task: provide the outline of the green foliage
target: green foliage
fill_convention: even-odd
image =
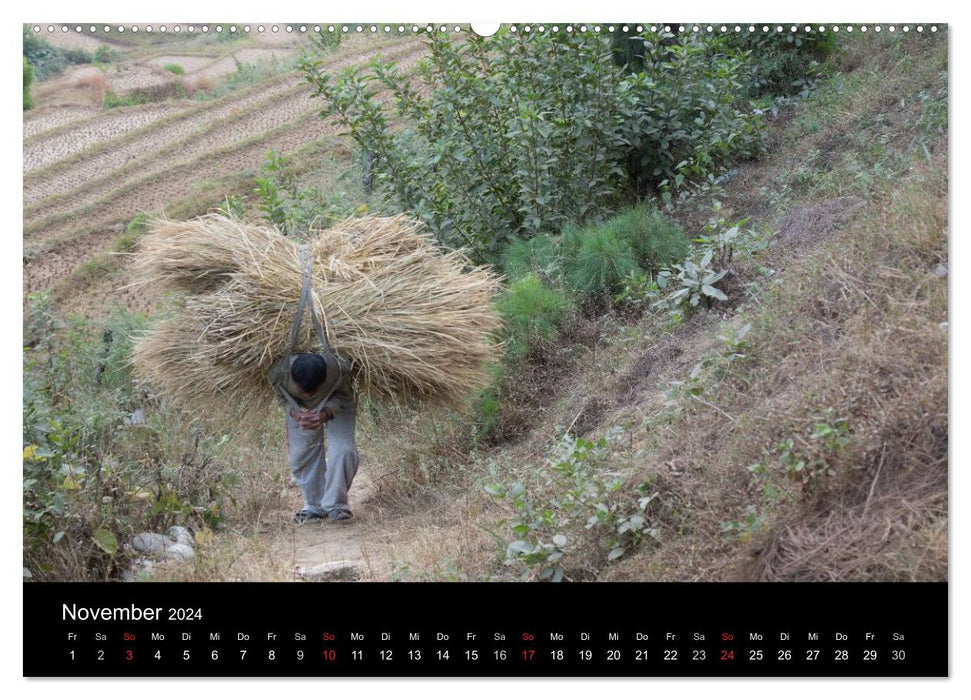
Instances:
[[[185,74],[185,70],[182,66],[177,64],[170,63],[163,66],[164,70],[168,71],[176,75],[181,76]]]
[[[507,278],[512,281],[519,280],[530,274],[536,274],[547,279],[558,279],[562,273],[559,245],[556,239],[547,235],[540,235],[527,239],[516,239],[505,250],[502,257],[502,268]]]
[[[103,100],[103,108],[106,110],[118,107],[127,107],[160,102],[174,97],[184,97],[185,91],[180,81],[176,83],[169,83],[134,89],[124,95],[119,95],[111,91],[106,91]]]
[[[513,283],[506,294],[498,303],[498,309],[502,317],[507,341],[507,352],[514,360],[541,352],[554,342],[571,321],[575,307],[573,301],[562,291],[544,284],[537,276],[531,274]]]
[[[37,580],[104,580],[115,575],[123,562],[119,542],[140,531],[177,524],[212,527],[220,523],[223,503],[236,474],[213,461],[216,446],[180,421],[168,424],[146,406],[144,394],[133,385],[130,373],[131,337],[145,328],[145,318],[118,312],[102,327],[82,318],[60,321],[46,293],[30,296],[31,308],[26,318],[23,381],[23,497],[24,565]]]
[[[235,65],[235,70],[209,90],[199,90],[192,97],[201,101],[219,98],[233,92],[244,89],[294,69],[295,63],[293,59],[279,59],[275,57],[252,64],[241,62],[234,57]]]
[[[93,62],[91,55],[82,50],[76,49],[65,50],[52,46],[41,36],[35,34],[29,26],[25,25],[23,29],[23,55],[31,66],[38,81],[42,81],[61,72],[66,66]]]
[[[625,278],[640,271],[635,253],[629,240],[621,234],[612,220],[571,233],[568,249],[572,252],[566,260],[566,276],[574,290],[591,298],[618,290]]]
[[[506,565],[515,568],[523,579],[535,578],[557,582],[570,579],[574,567],[580,572],[589,567],[600,568],[630,552],[646,539],[658,539],[658,530],[652,521],[658,495],[647,482],[632,486],[612,462],[611,456],[620,434],[615,431],[593,442],[565,435],[555,447],[545,470],[549,475],[542,487],[531,492],[523,483],[498,483],[487,486],[486,491],[497,500],[511,506],[514,514],[502,524],[509,529],[512,539],[505,542],[504,559]]]
[[[641,204],[634,207],[623,210],[609,221],[619,237],[628,242],[636,256],[639,265],[648,270],[656,271],[665,266],[684,259],[688,253],[690,244],[687,236],[679,225],[661,213],[645,205]]]
[[[769,511],[759,511],[754,504],[746,507],[742,518],[737,521],[723,521],[721,525],[723,536],[726,540],[732,540],[744,543],[749,542],[759,535],[767,528],[769,520]]]
[[[728,45],[750,53],[754,69],[748,83],[748,94],[753,97],[759,97],[764,95],[785,96],[807,91],[813,81],[822,74],[822,63],[838,50],[837,34],[830,32],[773,32],[745,32],[725,37]]]
[[[125,233],[118,237],[113,244],[111,249],[115,252],[128,253],[134,250],[137,244],[138,240],[147,230],[149,218],[148,214],[141,212],[132,219],[127,226]]]
[[[291,158],[276,151],[270,151],[261,166],[259,175],[255,178],[256,184],[255,192],[259,197],[259,207],[265,220],[278,228],[287,235],[302,237],[314,225],[326,226],[349,217],[361,209],[345,199],[343,192],[333,190],[323,193],[312,187],[302,186],[293,172]]]
[[[644,41],[645,67],[643,72],[629,75],[621,85],[622,140],[629,145],[627,167],[632,186],[639,195],[646,195],[658,187],[667,201],[685,184],[725,170],[734,160],[760,155],[764,122],[751,111],[741,98],[750,73],[747,57],[726,49],[720,38],[709,38],[693,35],[670,47],[656,37]]]
[[[96,64],[104,64],[116,62],[120,59],[119,53],[113,48],[107,45],[100,45],[95,51],[93,57],[93,62]]]
[[[244,34],[242,30],[244,23],[228,23],[223,25],[221,32],[216,33],[217,41],[220,42],[229,42],[238,40],[243,38]]]
[[[657,299],[660,295],[660,288],[653,276],[643,271],[629,273],[622,281],[619,293],[615,296],[614,301],[631,309],[641,309],[648,303]]]
[[[826,478],[837,476],[835,466],[840,453],[850,442],[848,420],[834,416],[832,409],[829,409],[824,416],[814,424],[807,440],[797,441],[791,437],[784,440],[775,448],[774,461],[781,466],[789,478],[801,486],[805,495],[810,496],[818,492]]]
[[[224,203],[221,209],[225,214],[232,218],[241,219],[245,213],[245,207],[241,198],[236,195],[228,195],[225,199]]]
[[[305,60],[300,64],[317,95],[325,98],[324,116],[333,116],[374,160],[378,183],[399,207],[419,213],[442,242],[453,247],[464,246],[479,261],[494,260],[511,240],[556,232],[572,221],[582,222],[614,208],[629,187],[645,193],[659,183],[681,186],[687,179],[708,174],[734,158],[755,155],[759,149],[761,121],[739,103],[745,61],[737,55],[712,55],[711,47],[700,37],[672,50],[643,40],[650,63],[644,73],[625,74],[614,65],[605,38],[587,33],[536,33],[518,36],[503,32],[489,39],[473,36],[460,44],[438,35],[431,39],[429,59],[421,63],[421,78],[432,89],[427,97],[415,90],[393,64],[374,63],[370,73],[349,69],[336,79],[325,71],[321,61]],[[393,109],[377,98],[383,87],[394,97]],[[400,119],[413,127],[397,132],[388,127]]]
[[[33,108],[33,100],[30,93],[30,89],[34,76],[34,70],[25,57],[23,57],[23,111]]]
[[[698,307],[703,300],[706,307],[710,307],[714,301],[725,301],[728,297],[715,285],[727,274],[728,270],[715,271],[712,266],[713,251],[708,250],[697,263],[689,258],[682,263],[673,265],[660,271],[657,278],[658,286],[667,294],[655,304],[660,307],[672,309],[687,305],[692,309]]]

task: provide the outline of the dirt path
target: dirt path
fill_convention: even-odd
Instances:
[[[368,513],[366,503],[372,495],[373,483],[366,471],[362,469],[355,480],[349,495],[350,506],[356,517],[347,522],[311,521],[301,524],[290,524],[281,531],[269,524],[261,534],[277,538],[276,549],[282,556],[282,562],[292,574],[292,581],[307,581],[357,580],[372,578],[372,564],[362,546],[361,530],[366,524]],[[294,513],[302,503],[294,501]],[[280,517],[290,518],[290,513],[281,513]]]

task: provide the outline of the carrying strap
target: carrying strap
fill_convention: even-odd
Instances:
[[[291,333],[289,355],[294,353],[305,310],[308,304],[313,325],[324,352],[330,352],[331,348],[326,333],[315,308],[312,291],[312,267],[313,259],[307,247],[299,247],[299,258],[303,274],[302,281],[302,289],[295,321]]]
[[[302,269],[302,288],[296,316],[291,332],[288,356],[292,356],[296,347],[299,332],[304,314],[308,304],[313,325],[316,333],[324,352],[333,354],[323,325],[316,311],[313,299],[312,288],[312,267],[313,259],[309,250],[305,247],[298,248],[300,264]],[[293,409],[304,410],[287,391],[283,390],[279,392]],[[339,382],[335,382],[330,392],[321,400],[313,410],[320,410],[337,388]]]

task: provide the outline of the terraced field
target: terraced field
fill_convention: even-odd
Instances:
[[[257,170],[270,149],[289,154],[337,133],[335,126],[319,118],[320,102],[310,99],[310,89],[298,71],[287,71],[212,100],[184,99],[105,111],[85,105],[43,106],[24,115],[24,294],[51,287],[111,247],[112,243],[137,213],[166,211],[193,197],[205,183],[219,182]],[[117,75],[162,71],[160,64],[177,63],[186,70],[184,80],[233,71],[236,61],[273,53],[278,58],[296,54],[300,37],[289,37],[290,43],[263,42],[260,47],[244,46],[234,55],[183,55],[169,47],[159,47],[155,55],[140,55],[135,66],[124,67]],[[383,58],[397,61],[404,69],[418,61],[424,50],[421,40],[411,38],[391,41],[349,40],[325,62],[334,74],[349,66],[368,63],[378,49]],[[67,90],[71,78],[61,78]]]

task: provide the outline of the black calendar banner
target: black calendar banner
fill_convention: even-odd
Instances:
[[[306,584],[34,584],[24,584],[24,675],[124,677],[208,676],[343,677],[393,676],[604,677],[817,677],[948,676],[948,588],[946,583],[704,584],[625,583],[598,584],[376,583]]]

